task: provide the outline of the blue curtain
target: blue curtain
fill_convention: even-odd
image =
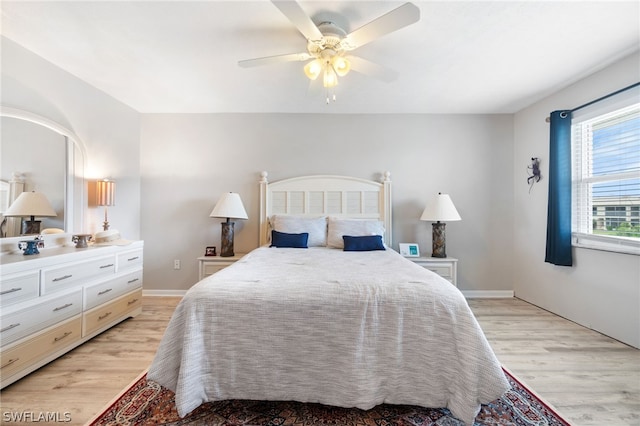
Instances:
[[[572,266],[571,225],[571,111],[553,111],[550,118],[550,149],[548,178],[549,182],[549,192],[547,222],[547,240],[545,262],[563,266]]]

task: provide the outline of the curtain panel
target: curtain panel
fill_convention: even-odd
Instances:
[[[562,266],[572,266],[571,215],[571,111],[564,110],[552,112],[550,118],[550,148],[548,181],[549,179],[549,193],[547,219],[547,238],[545,262]]]

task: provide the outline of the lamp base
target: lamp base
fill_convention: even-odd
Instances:
[[[230,257],[234,256],[234,222],[224,222],[220,224],[222,225],[221,235],[221,248],[220,257]]]
[[[41,221],[37,220],[23,220],[22,223],[22,228],[21,233],[22,235],[26,235],[39,234],[40,232],[41,225]]]
[[[109,230],[110,225],[109,224],[107,214],[107,206],[105,206],[104,215],[103,227],[103,231],[105,231]]]
[[[441,258],[447,258],[446,251],[445,230],[446,224],[441,222],[436,222],[432,224],[432,257]]]

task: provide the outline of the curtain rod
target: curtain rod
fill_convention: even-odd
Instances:
[[[581,109],[608,98],[616,95],[623,92],[631,89],[640,85],[640,81],[633,84],[618,90],[586,103],[575,108],[570,110],[566,110],[566,112],[574,112]],[[545,121],[550,123],[550,117],[546,117]]]

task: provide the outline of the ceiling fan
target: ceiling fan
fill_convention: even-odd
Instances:
[[[412,3],[407,3],[383,15],[348,34],[341,28],[333,22],[326,21],[315,24],[295,0],[271,0],[274,5],[287,17],[307,40],[306,52],[278,55],[238,61],[240,67],[252,67],[292,61],[308,61],[304,67],[304,72],[309,79],[314,81],[322,75],[323,86],[328,89],[334,87],[338,84],[338,77],[343,77],[352,69],[363,74],[369,75],[387,82],[396,79],[397,72],[352,54],[355,49],[394,31],[398,30],[418,21],[420,17],[420,9]]]

